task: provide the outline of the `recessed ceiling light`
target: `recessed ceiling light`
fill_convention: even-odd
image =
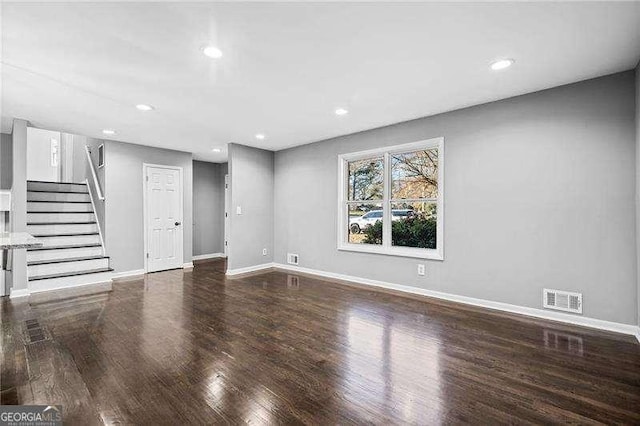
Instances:
[[[348,110],[347,110],[343,108],[338,108],[335,110],[335,114],[340,116],[348,114]]]
[[[213,148],[212,151],[216,153],[222,152],[221,151],[221,149],[219,148]]]
[[[217,59],[223,56],[222,51],[218,48],[214,46],[210,45],[203,48],[202,50],[205,55],[211,58]]]
[[[257,134],[255,135],[256,139],[263,140],[265,139],[265,135],[263,134]]]
[[[505,69],[511,66],[515,61],[512,59],[503,59],[492,62],[490,66],[492,70],[496,70],[494,71]]]
[[[136,108],[141,111],[150,111],[155,109],[153,106],[145,104],[140,104],[136,105]]]
[[[116,133],[115,130],[109,129],[104,129],[102,132],[103,134],[108,135],[114,135]]]

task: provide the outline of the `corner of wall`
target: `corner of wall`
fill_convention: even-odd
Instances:
[[[230,204],[228,260],[228,272],[232,274],[236,270],[242,270],[260,265],[270,264],[274,258],[274,188],[274,155],[273,151],[236,144],[230,144],[228,150],[229,154],[228,171],[230,178]],[[237,214],[238,208],[241,208],[242,214]],[[262,252],[263,248],[267,250],[266,256]]]
[[[636,273],[636,287],[637,309],[637,323],[640,328],[640,61],[635,68],[635,124],[636,124],[635,129],[635,164],[636,168],[635,183],[636,231],[636,260],[637,264]]]

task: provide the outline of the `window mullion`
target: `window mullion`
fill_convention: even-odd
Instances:
[[[390,201],[391,197],[391,177],[390,156],[388,152],[385,152],[384,156],[383,171],[383,223],[383,237],[382,246],[387,248],[391,247],[391,218],[392,218]]]

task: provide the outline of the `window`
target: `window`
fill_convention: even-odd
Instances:
[[[98,148],[98,168],[100,168],[104,167],[104,144],[100,144]]]
[[[57,139],[51,137],[50,142],[50,165],[53,167],[58,167],[59,159],[59,144]]]
[[[343,155],[339,157],[339,178],[338,249],[439,260],[443,260],[443,184],[444,138],[436,138],[414,143]]]

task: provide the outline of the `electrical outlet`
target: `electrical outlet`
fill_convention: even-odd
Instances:
[[[295,265],[298,265],[299,259],[299,255],[297,254],[291,253],[287,253],[287,263]]]
[[[426,271],[425,270],[425,265],[423,264],[418,264],[417,273],[420,276],[425,276]]]
[[[242,210],[241,206],[238,205],[236,208],[236,214],[238,215],[242,215]]]
[[[267,249],[265,248],[263,248],[262,253],[263,256],[266,256],[267,254]]]

